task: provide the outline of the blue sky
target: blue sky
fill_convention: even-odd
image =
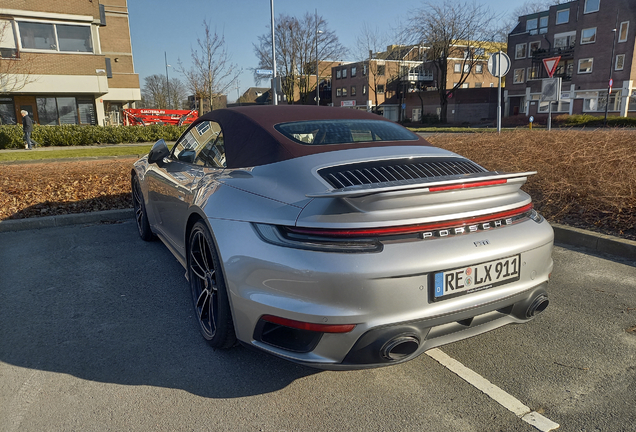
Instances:
[[[135,70],[140,76],[140,82],[143,87],[143,78],[155,74],[165,75],[164,51],[167,55],[168,63],[173,66],[168,72],[170,77],[184,78],[173,70],[179,58],[188,66],[192,48],[196,46],[197,37],[203,36],[203,20],[207,19],[218,32],[224,34],[227,47],[232,59],[244,71],[239,78],[239,94],[255,85],[250,68],[258,67],[258,63],[253,48],[258,36],[267,33],[270,20],[270,0],[189,0],[185,1],[165,0],[129,0],[128,5]],[[399,20],[406,21],[409,11],[418,10],[424,3],[420,0],[324,0],[313,2],[298,0],[274,0],[275,15],[283,13],[300,17],[307,12],[314,13],[317,7],[319,13],[328,23],[330,29],[335,31],[341,43],[351,50],[355,48],[356,39],[364,22],[373,27],[386,28],[388,32]],[[516,7],[523,0],[485,0],[481,2],[495,12],[505,14]],[[237,88],[228,92],[228,101],[237,100]]]

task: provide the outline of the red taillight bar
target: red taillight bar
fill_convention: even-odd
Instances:
[[[479,182],[458,184],[444,186],[430,187],[429,190],[430,192],[449,191],[447,190],[463,189],[477,187],[489,186],[494,185],[503,184],[507,183],[507,179],[499,179],[497,180],[483,181]]]
[[[265,315],[261,317],[262,320],[292,328],[317,332],[328,333],[347,333],[351,331],[355,328],[356,324],[317,324],[298,321],[270,315]]]
[[[286,227],[290,232],[299,234],[336,237],[370,237],[403,234],[407,234],[440,229],[447,229],[485,222],[516,216],[532,210],[533,206],[532,203],[527,205],[511,210],[470,218],[447,221],[436,223],[393,227],[377,228],[369,229],[365,228],[359,229],[332,229],[310,228]]]

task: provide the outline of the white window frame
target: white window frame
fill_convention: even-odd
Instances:
[[[541,42],[540,40],[538,41],[529,42],[529,46],[528,50],[529,54],[531,54],[535,51],[541,48]],[[536,46],[536,49],[533,50],[533,46]]]
[[[455,63],[454,66],[454,73],[461,73],[461,64],[459,63]]]
[[[342,69],[342,77],[343,79],[347,78],[347,68],[343,68],[345,69]]]
[[[462,83],[461,87],[462,89],[466,89],[469,88],[469,83],[465,82],[463,83]]]
[[[572,41],[576,41],[576,31],[569,31],[571,32],[566,32],[562,33],[554,34],[552,47],[556,48],[569,48],[570,45],[572,45]],[[568,45],[562,47],[557,45],[557,40],[563,38],[565,38],[567,43],[569,38],[569,44],[566,44]]]
[[[72,22],[49,20],[21,19],[14,19],[15,27],[14,25],[16,41],[19,51],[34,53],[56,53],[63,54],[86,55],[96,55],[96,44],[93,26],[89,23],[83,22]],[[26,48],[22,47],[20,28],[19,22],[45,24],[53,25],[53,31],[55,39],[55,49],[40,49]],[[88,27],[90,31],[91,51],[82,52],[74,51],[61,51],[60,49],[57,29],[57,25],[68,25],[82,27]]]
[[[526,58],[527,50],[527,44],[523,43],[521,44],[516,44],[515,49],[515,59],[522,59]],[[523,50],[522,55],[519,54],[520,48]]]
[[[463,65],[463,73],[470,73],[471,67],[471,65],[467,63]]]
[[[532,18],[527,20],[526,23],[526,32],[530,32],[534,30],[537,30],[539,25],[539,19],[538,17],[536,18]],[[534,20],[535,24],[534,26],[531,26],[531,24]]]
[[[549,16],[543,16],[539,17],[539,32],[540,34],[544,34],[547,33],[549,22]],[[545,25],[542,25],[542,20],[544,20],[545,18]]]
[[[626,57],[625,54],[620,54],[616,56],[615,63],[615,71],[624,70],[625,58]],[[621,65],[620,69],[619,67],[619,58],[622,58]]]
[[[565,24],[569,23],[570,11],[570,9],[569,8],[565,9],[557,10],[556,15],[556,25]],[[567,13],[567,19],[564,21],[560,21],[559,18],[561,14],[562,17],[562,13]]]
[[[525,83],[525,68],[517,68],[519,69],[515,69],[513,73],[513,84],[521,84]],[[521,80],[518,80],[517,73],[519,70],[521,73]]]
[[[593,72],[593,62],[594,58],[581,58],[583,59],[579,59],[578,63],[577,74],[588,74]],[[581,63],[585,62],[587,61],[591,62],[591,66],[589,71],[581,71]]]
[[[600,0],[595,0],[593,1],[597,1],[598,4],[595,10],[588,10],[588,2],[591,0],[585,0],[584,7],[584,14],[592,13],[597,12],[600,10]]]
[[[581,34],[580,44],[582,45],[595,43],[597,38],[597,27],[592,27],[594,28],[588,28],[582,29]],[[585,32],[592,30],[593,30],[593,36],[587,38],[592,38],[593,40],[584,41],[585,36]]]
[[[629,28],[629,21],[625,21],[620,23],[618,38],[619,38],[618,41],[620,43],[626,42],[628,40]],[[623,38],[621,38],[622,28],[623,30],[624,24],[625,26],[625,37]]]
[[[475,67],[475,73],[478,74],[483,74],[483,65],[481,64],[476,64]]]

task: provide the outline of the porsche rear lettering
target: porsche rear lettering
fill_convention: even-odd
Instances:
[[[439,237],[444,237],[460,235],[482,231],[489,230],[495,228],[499,228],[503,226],[512,225],[514,222],[513,217],[504,219],[486,222],[478,224],[431,231],[426,231],[421,233],[422,238],[425,239]]]

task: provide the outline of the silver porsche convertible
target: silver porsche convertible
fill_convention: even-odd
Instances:
[[[553,230],[533,208],[530,196],[519,189],[534,172],[510,173],[487,170],[462,156],[431,146],[426,140],[397,124],[367,112],[341,108],[298,106],[256,106],[215,110],[197,119],[170,149],[162,139],[155,144],[149,154],[136,162],[132,171],[132,192],[139,234],[144,241],[159,238],[184,266],[200,331],[214,348],[230,348],[239,342],[298,363],[324,369],[350,369],[383,366],[407,361],[434,347],[490,331],[503,325],[525,323],[548,307],[547,287],[552,268]]]

